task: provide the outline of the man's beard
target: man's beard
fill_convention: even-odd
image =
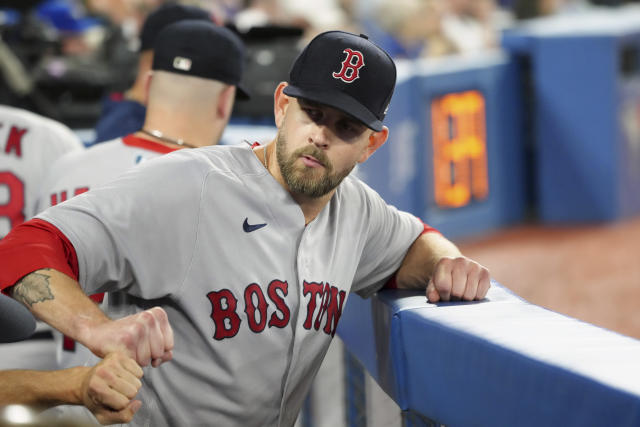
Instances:
[[[310,144],[295,151],[287,157],[287,143],[283,132],[278,132],[277,139],[277,147],[276,151],[278,164],[283,178],[291,192],[314,198],[322,197],[337,187],[341,182],[351,171],[355,167],[356,163],[344,170],[333,173],[333,166],[324,152],[312,144]],[[308,155],[313,157],[325,167],[323,168],[300,168],[295,165],[296,160],[303,155]]]

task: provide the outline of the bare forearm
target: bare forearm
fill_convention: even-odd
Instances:
[[[404,289],[424,289],[432,276],[436,265],[443,257],[449,257],[453,258],[462,256],[460,250],[450,241],[438,233],[433,232],[421,235],[411,246],[396,276],[397,287]]]
[[[37,317],[72,338],[86,345],[92,327],[108,321],[107,317],[83,291],[77,281],[64,274],[52,269],[43,269],[31,273],[20,280],[11,288],[11,296],[25,305]]]
[[[56,371],[42,371],[20,370],[0,371],[0,406],[12,404],[21,404],[39,407],[43,409],[62,404],[69,404],[73,405],[82,404],[81,387],[84,379],[91,368],[87,367],[74,368]]]

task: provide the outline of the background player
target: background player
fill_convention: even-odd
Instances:
[[[241,41],[231,31],[207,21],[184,20],[166,27],[157,37],[154,62],[146,84],[148,104],[147,112],[142,130],[133,134],[94,146],[82,152],[71,154],[62,158],[53,165],[39,203],[41,210],[114,179],[128,169],[141,162],[184,147],[198,147],[217,144],[230,117],[235,95],[236,87],[242,75],[244,60],[244,48]],[[83,364],[92,359],[89,351],[68,338],[56,333],[58,368],[65,368]],[[118,302],[113,300],[104,303],[111,305],[112,315]],[[91,295],[95,301],[102,302],[103,294]],[[191,68],[181,67],[188,62]]]
[[[0,105],[0,239],[7,234],[9,230],[35,215],[35,205],[42,183],[43,178],[52,163],[66,153],[84,149],[80,139],[67,127],[60,123],[25,110],[3,105]]]
[[[161,366],[145,372],[141,399],[145,404],[134,419],[135,424],[170,425],[206,423],[210,425],[292,425],[333,336],[349,291],[367,297],[382,287],[395,272],[398,288],[425,288],[430,300],[483,299],[489,287],[489,271],[461,254],[451,242],[413,216],[389,206],[372,190],[349,173],[357,163],[365,162],[387,139],[388,129],[381,124],[395,86],[395,65],[388,55],[365,38],[342,32],[326,32],[313,39],[293,65],[289,84],[283,83],[276,89],[274,111],[279,135],[268,145],[254,150],[246,146],[214,147],[174,152],[133,169],[113,182],[46,211],[37,219],[16,229],[0,247],[0,285],[12,287],[12,295],[29,306],[38,315],[86,345],[100,356],[112,348],[127,348],[141,365]],[[79,282],[87,293],[105,289],[124,291],[137,299],[128,306],[132,314],[112,322],[80,291]],[[29,266],[12,267],[12,261],[23,253],[30,253]],[[158,304],[163,306],[142,314],[139,310]]]
[[[168,25],[186,19],[213,22],[209,12],[196,6],[179,4],[171,1],[160,6],[148,15],[143,25],[140,35],[140,48],[137,72],[133,85],[124,93],[114,93],[103,101],[101,115],[95,127],[96,136],[93,143],[110,140],[133,133],[141,129],[145,119],[146,106],[147,78],[152,66],[155,41],[160,31]]]
[[[10,229],[36,214],[36,201],[43,182],[43,178],[53,162],[66,153],[83,151],[83,146],[79,138],[66,126],[60,123],[25,110],[0,104],[0,240],[6,235]],[[0,369],[36,368],[47,369],[55,368],[55,349],[50,330],[44,324],[38,324],[38,333],[30,339],[17,343],[0,345]]]

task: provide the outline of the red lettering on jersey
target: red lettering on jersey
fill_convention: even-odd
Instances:
[[[324,316],[326,313],[327,319],[323,331],[333,337],[336,331],[346,295],[346,292],[326,283],[321,306],[315,321],[314,327],[317,331],[320,327]]]
[[[246,287],[244,294],[245,304],[245,312],[247,316],[249,327],[253,332],[258,333],[263,331],[266,325],[267,313],[267,307],[268,305],[262,290],[258,284],[253,283]],[[258,303],[256,308],[253,298],[253,295],[256,295]],[[258,310],[260,319],[256,322],[255,314]]]
[[[273,327],[284,328],[290,322],[290,312],[289,308],[286,304],[284,298],[288,293],[288,283],[277,280],[273,280],[268,287],[268,295],[270,299],[274,304],[279,312],[282,313],[282,317],[277,316],[277,311],[272,314],[268,324],[270,328]],[[279,289],[282,293],[282,298],[277,292]]]
[[[58,200],[58,194],[51,194],[50,198],[51,206],[54,206],[67,200],[67,192],[63,190],[60,194],[60,200]]]
[[[307,314],[306,319],[303,325],[305,329],[310,330],[312,326],[312,321],[316,306],[316,300],[317,296],[322,295],[323,287],[323,283],[310,282],[303,281],[303,295],[311,294],[310,299],[307,306]]]
[[[13,151],[18,158],[22,156],[21,144],[23,136],[27,133],[28,129],[27,128],[21,129],[13,125],[10,130],[9,134],[5,148],[5,153],[9,154]]]
[[[64,337],[63,335],[63,344],[62,342],[63,351],[71,352],[75,352],[75,341],[65,335]]]
[[[87,192],[89,189],[89,187],[79,187],[74,190],[74,196],[76,196],[83,193]]]
[[[58,194],[55,193],[50,195],[50,206],[54,206],[67,200],[67,194],[66,190],[64,190],[60,192],[60,196],[58,201]],[[83,193],[88,191],[90,187],[79,187],[74,190],[74,196],[76,196]]]
[[[7,217],[10,223],[10,227],[13,228],[25,221],[24,211],[25,199],[24,183],[15,175],[10,172],[0,172],[0,187],[6,186],[9,195],[8,200],[5,204],[0,204],[0,218]]]
[[[217,340],[234,337],[238,333],[241,322],[240,318],[236,312],[237,300],[229,289],[222,289],[224,290],[208,292],[207,296],[212,306],[212,310],[211,317],[214,322],[215,328],[215,332],[213,338]],[[222,306],[225,301],[226,308]]]
[[[359,78],[359,72],[361,68],[365,65],[363,55],[360,51],[356,51],[349,48],[347,48],[342,52],[347,53],[346,59],[342,63],[341,71],[332,73],[332,76],[337,79],[339,79],[346,83],[350,83]]]

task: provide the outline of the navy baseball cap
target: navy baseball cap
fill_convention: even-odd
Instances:
[[[211,22],[199,20],[184,20],[168,26],[159,33],[154,48],[154,55],[152,65],[152,70],[157,70],[214,80],[236,86],[238,97],[242,99],[249,99],[249,94],[240,82],[244,71],[246,54],[244,44],[238,36],[227,28],[218,26]]]
[[[25,306],[0,292],[0,343],[5,343],[14,342],[29,338],[34,332],[36,327],[36,323],[35,319]]]
[[[156,38],[161,31],[169,25],[182,20],[201,20],[213,22],[212,15],[207,11],[198,7],[194,6],[178,4],[173,2],[169,2],[162,5],[157,8],[147,16],[143,25],[140,35],[140,50],[143,51],[153,49]]]
[[[350,115],[375,131],[380,131],[396,83],[396,67],[390,56],[382,49],[369,40],[367,36],[340,31],[328,31],[318,35],[306,46],[295,61],[290,72],[289,85],[284,88],[284,93],[290,96],[306,99],[333,107]]]

